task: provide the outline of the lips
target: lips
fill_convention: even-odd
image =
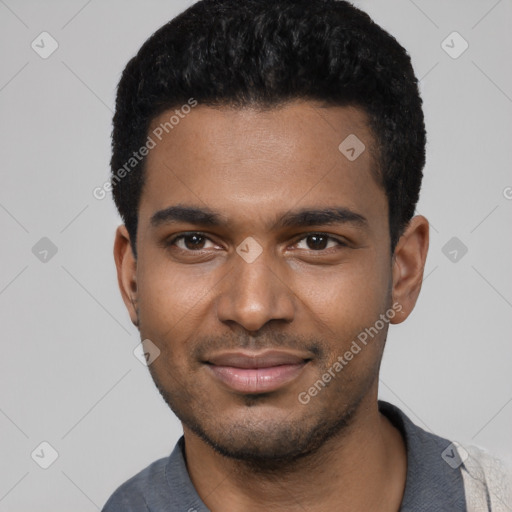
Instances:
[[[298,377],[311,358],[299,354],[281,351],[267,351],[258,353],[240,352],[227,352],[210,356],[206,362],[208,370],[212,372],[213,376],[229,388],[237,392],[254,394],[271,392],[283,387]]]

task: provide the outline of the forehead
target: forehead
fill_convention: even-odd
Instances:
[[[353,107],[322,107],[310,102],[296,102],[269,110],[251,108],[237,109],[225,107],[214,108],[200,105],[180,117],[178,123],[172,124],[168,122],[175,110],[167,111],[153,120],[149,132],[156,144],[148,155],[146,163],[146,180],[140,203],[140,220],[148,219],[155,210],[166,208],[175,204],[191,204],[203,206],[226,215],[251,216],[262,216],[295,207],[317,206],[341,206],[357,210],[373,210],[373,214],[387,217],[387,203],[383,189],[375,182],[376,164],[373,151],[374,141],[363,111]]]

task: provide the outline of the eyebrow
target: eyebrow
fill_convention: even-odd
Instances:
[[[157,227],[163,224],[182,222],[193,224],[198,224],[210,226],[219,226],[224,224],[221,216],[213,212],[207,208],[202,208],[183,206],[172,206],[165,209],[158,211],[151,217],[150,221],[151,227]]]
[[[277,229],[287,227],[297,227],[319,225],[346,224],[353,224],[359,227],[366,227],[369,223],[364,216],[345,207],[311,209],[307,208],[288,212],[278,217],[271,229]],[[187,206],[177,205],[158,211],[151,217],[150,221],[151,227],[158,227],[164,224],[169,224],[182,222],[186,223],[211,227],[220,227],[225,226],[229,223],[226,218],[208,208],[202,208]]]

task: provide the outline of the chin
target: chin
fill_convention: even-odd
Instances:
[[[252,417],[247,413],[245,421],[218,421],[211,423],[190,418],[180,418],[185,425],[218,453],[228,458],[241,461],[255,468],[270,470],[275,467],[280,469],[318,451],[329,439],[343,434],[354,412],[349,411],[341,416],[327,420],[325,414],[319,414],[306,418],[292,418],[290,414],[284,418],[265,419]]]

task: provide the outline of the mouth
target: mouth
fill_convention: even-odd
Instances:
[[[209,357],[205,364],[215,379],[221,382],[233,391],[248,394],[266,393],[280,389],[294,380],[300,375],[311,358],[299,354],[273,350],[259,353],[241,352],[225,352]]]

